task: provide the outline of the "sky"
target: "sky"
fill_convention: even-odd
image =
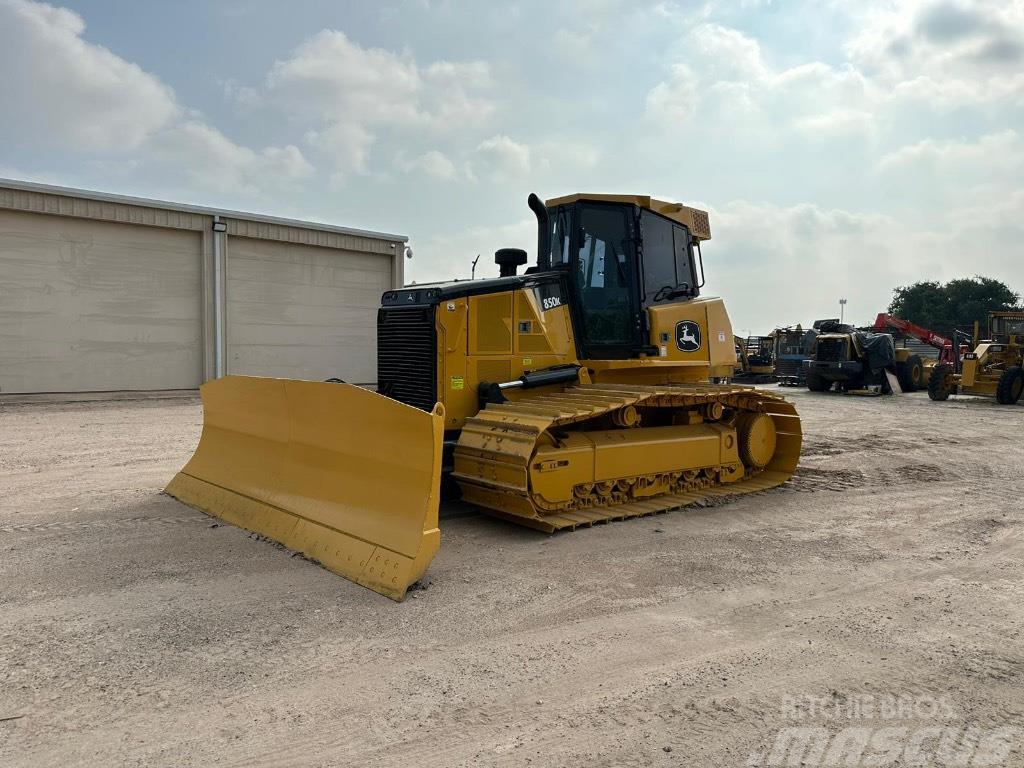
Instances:
[[[872,0],[653,2],[644,0],[339,2],[335,0],[83,0],[62,5],[0,0],[0,176],[407,234],[414,255],[406,264],[409,282],[468,276],[475,255],[482,254],[476,276],[497,274],[492,252],[501,247],[536,248],[535,222],[525,203],[531,190],[545,199],[579,191],[650,195],[709,210],[713,238],[703,248],[708,294],[724,297],[737,333],[753,333],[838,315],[838,300],[846,297],[846,319],[865,325],[887,307],[895,286],[982,274],[1024,288],[1024,0]]]

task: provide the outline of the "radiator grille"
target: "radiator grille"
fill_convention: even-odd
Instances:
[[[426,307],[382,308],[378,311],[378,390],[383,394],[408,405],[429,411],[436,404],[436,375],[437,353],[433,306]]]
[[[829,339],[818,339],[816,350],[816,360],[820,362],[840,362],[846,360],[846,340],[838,338],[831,338]]]
[[[780,358],[776,360],[774,372],[777,377],[801,378],[803,367],[802,359],[786,358]]]

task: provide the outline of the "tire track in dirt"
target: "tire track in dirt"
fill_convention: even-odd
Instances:
[[[156,526],[191,525],[205,524],[208,528],[212,524],[207,516],[181,516],[159,517],[144,516],[124,518],[113,518],[89,520],[73,520],[18,524],[0,524],[0,533],[15,534],[34,534],[56,532],[68,532],[100,530],[109,530],[127,525],[135,527]]]
[[[991,479],[994,475],[991,465],[973,465],[960,462],[946,466],[933,463],[912,463],[892,464],[866,469],[815,467],[800,465],[791,479],[780,488],[800,492],[832,491],[841,492],[862,489],[873,490],[878,488],[918,484],[978,482]],[[1000,489],[979,488],[982,493]]]
[[[438,712],[436,704],[404,707],[378,713],[379,725],[355,721],[329,735],[318,734],[275,743],[273,749],[241,755],[227,765],[297,765],[355,752],[381,766],[399,765],[448,766],[472,759],[476,744],[502,742],[506,732],[528,732],[539,719],[553,719],[558,712],[571,712],[576,720],[622,728],[645,718],[646,709],[629,706],[628,698],[636,696],[634,680],[649,681],[640,688],[655,689],[666,676],[672,678],[679,659],[701,659],[701,667],[727,669],[731,656],[754,653],[768,638],[799,637],[804,628],[778,629],[778,617],[783,607],[796,614],[819,615],[841,602],[846,610],[878,606],[888,591],[899,591],[886,574],[848,586],[790,600],[756,601],[734,606],[732,610],[760,615],[744,617],[750,639],[709,651],[705,639],[687,640],[699,636],[702,622],[713,622],[709,614],[693,622],[693,606],[662,607],[661,611],[636,615],[628,628],[609,635],[603,628],[603,616],[576,625],[577,635],[605,638],[596,658],[589,653],[587,664],[596,670],[592,676],[571,663],[575,651],[569,648],[563,661],[547,659],[544,681],[513,697],[491,702],[474,702],[428,718],[429,712]],[[706,708],[703,727],[688,721],[687,727],[710,734],[725,721],[756,722],[763,714],[762,699],[718,708],[712,700],[699,705]],[[380,677],[370,672],[361,691],[357,685],[345,691],[344,706],[364,711],[362,703],[372,709],[381,679],[388,678],[388,662],[381,662]],[[921,692],[936,694],[947,690],[948,679],[940,675],[923,682],[915,659],[895,668],[890,682],[912,681]],[[407,681],[406,689],[428,690],[453,676],[440,671],[447,659],[425,659],[417,680]],[[421,735],[410,726],[411,739],[379,744],[381,736],[394,736],[394,722],[417,722],[443,719],[433,725],[444,730],[443,744],[437,744],[437,731]],[[547,637],[559,634],[557,625],[521,638],[522,642],[540,650],[557,644]],[[923,567],[909,580],[927,583],[946,574],[963,574],[963,569]],[[800,680],[816,680],[821,671],[811,668],[802,672],[790,670],[785,684],[791,688]],[[590,700],[579,692],[599,679],[607,700]],[[499,642],[500,633],[479,645]],[[850,680],[859,679],[859,671],[849,670]],[[467,654],[479,654],[480,647],[466,649]],[[498,680],[494,696],[503,694]],[[389,684],[388,689],[403,690],[401,685]],[[320,647],[319,653],[330,653],[330,647]],[[288,649],[304,655],[302,647]],[[765,671],[766,680],[777,673]],[[672,614],[679,621],[665,621]]]

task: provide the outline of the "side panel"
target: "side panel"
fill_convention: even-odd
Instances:
[[[710,361],[712,368],[711,376],[723,376],[722,370],[731,370],[735,362],[735,355],[731,322],[722,299],[708,300],[706,305],[707,309]]]
[[[473,354],[510,356],[512,352],[513,294],[509,292],[471,297],[469,302],[470,312],[469,324],[470,336],[470,349]]]
[[[438,352],[438,400],[444,404],[447,413],[445,428],[449,430],[462,428],[466,418],[475,415],[479,407],[478,387],[481,382],[501,382],[515,380],[525,372],[576,362],[575,344],[568,307],[553,290],[540,286],[504,293],[465,297],[441,303],[437,310]]]
[[[962,367],[961,384],[966,387],[974,386],[978,367],[978,359],[966,359],[962,361]]]
[[[595,371],[595,381],[662,383],[707,381],[712,377],[727,378],[734,374],[736,359],[732,327],[723,300],[716,298],[701,299],[653,307],[647,309],[650,327],[650,346],[657,350],[657,355],[623,360],[596,360],[585,363]]]

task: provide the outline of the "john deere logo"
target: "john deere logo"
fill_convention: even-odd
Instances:
[[[676,340],[678,348],[682,351],[687,352],[695,352],[701,348],[701,330],[699,324],[693,321],[681,321],[676,324]]]

